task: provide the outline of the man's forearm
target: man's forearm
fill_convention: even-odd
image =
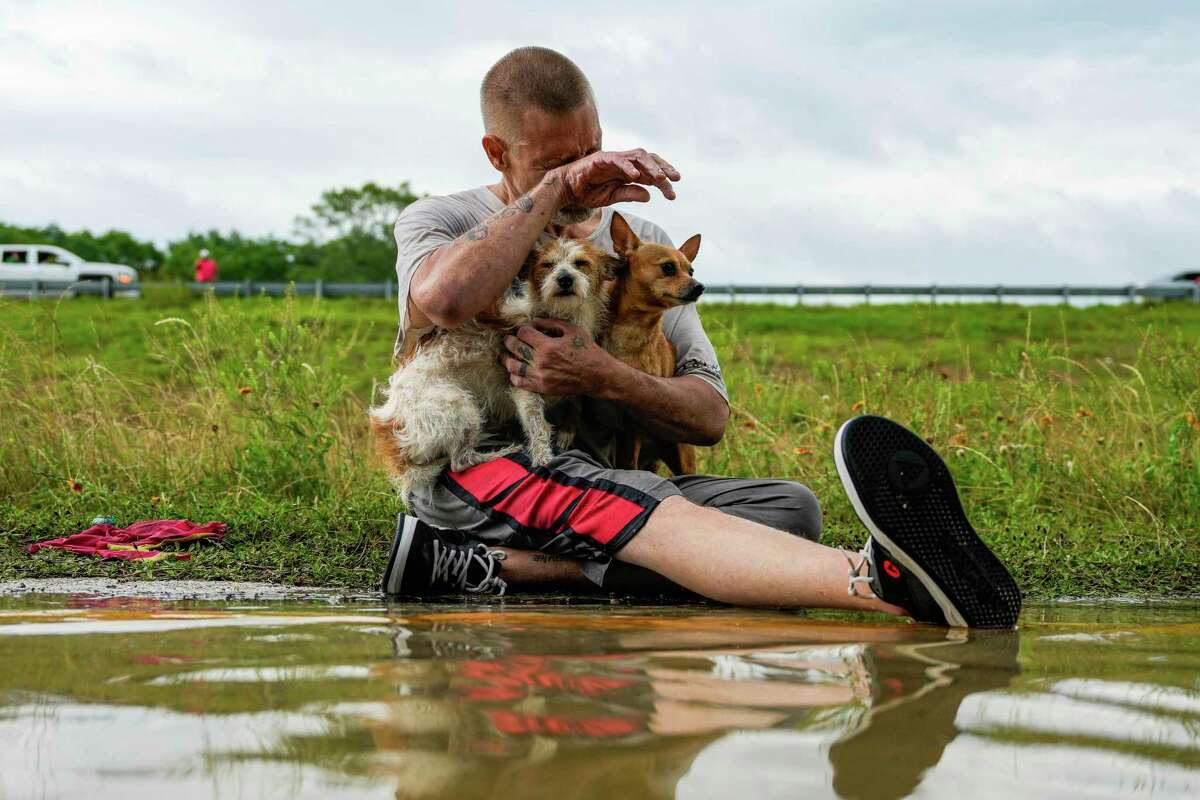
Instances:
[[[501,295],[518,272],[539,236],[562,206],[562,195],[556,175],[552,173],[532,190],[428,257],[414,275],[410,295],[415,310],[440,327],[455,327],[470,319]]]
[[[707,446],[715,445],[723,436],[729,416],[729,406],[716,390],[702,380],[692,376],[654,377],[614,359],[615,365],[605,382],[594,394],[599,398],[614,401],[628,410],[642,428],[654,436],[667,441],[678,441]]]

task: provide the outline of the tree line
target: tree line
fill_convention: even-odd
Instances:
[[[326,190],[306,214],[295,219],[291,238],[244,236],[235,230],[192,232],[161,247],[118,229],[96,234],[86,230],[68,231],[54,224],[40,227],[17,226],[0,222],[0,243],[50,244],[60,246],[89,261],[119,263],[138,269],[143,280],[177,279],[192,280],[195,259],[203,247],[218,261],[221,280],[293,281],[383,281],[394,277],[396,251],[391,227],[401,211],[419,198],[406,181],[392,187],[369,182],[361,186]]]

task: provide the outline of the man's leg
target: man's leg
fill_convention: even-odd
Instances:
[[[779,479],[754,479],[693,475],[674,476],[668,480],[692,503],[818,542],[822,528],[822,518],[819,502],[811,490],[797,482]],[[543,553],[505,548],[504,578],[513,586],[543,586],[551,584],[584,591],[600,589],[604,591],[636,595],[676,595],[695,596],[693,592],[649,569],[624,561],[612,561],[608,563],[586,563],[575,559]]]
[[[704,475],[685,475],[670,478],[671,482],[679,488],[685,498],[697,505],[717,509],[728,514],[814,541],[819,541],[822,529],[822,516],[820,504],[812,491],[802,484],[790,480],[719,477]]]
[[[796,482],[778,479],[754,479],[692,475],[683,475],[668,479],[682,492],[684,497],[693,503],[814,541],[819,541],[822,528],[821,508],[812,490]],[[624,561],[613,561],[606,565],[586,564],[582,572],[606,591],[635,595],[681,595],[690,596],[694,594],[652,570]],[[524,575],[519,566],[515,574]]]
[[[586,575],[583,560],[544,552],[506,547],[495,547],[505,554],[503,573],[507,583],[514,587],[560,588],[578,592],[600,592],[600,586]],[[635,570],[640,574],[647,571],[640,567],[625,565],[631,570]],[[657,578],[660,582],[665,579]]]
[[[682,587],[710,599],[740,605],[820,607],[905,614],[905,609],[875,599],[847,595],[848,564],[843,552],[735,515],[726,509],[699,506],[684,496],[665,498],[652,513],[640,532],[619,552],[605,579],[606,588],[671,592]],[[514,584],[561,583],[596,588],[584,575],[580,561],[547,554],[505,549],[504,578]]]
[[[811,607],[875,611],[892,614],[905,614],[905,610],[872,597],[852,596],[847,593],[847,561],[844,552],[712,509],[695,505],[683,497],[667,497],[656,508],[638,534],[619,551],[617,558],[652,570],[689,589],[711,599],[741,605]]]
[[[491,545],[599,561],[612,557],[653,571],[680,585],[715,600],[746,605],[821,607],[910,614],[927,623],[1011,628],[1020,610],[1020,591],[1007,570],[966,521],[952,477],[938,455],[913,433],[881,417],[860,417],[842,426],[835,447],[838,470],[858,514],[871,535],[855,563],[849,554],[689,501],[679,487],[648,472],[607,469],[583,452],[573,451],[556,456],[549,466],[535,468],[519,453],[441,477],[436,501],[416,510],[431,525],[462,530],[461,514],[476,519],[468,532]],[[489,560],[479,585],[491,585],[496,565]],[[477,562],[490,552],[481,542],[482,553],[465,553]],[[433,558],[433,573],[440,575],[438,558]],[[394,554],[392,562],[408,563]]]
[[[686,476],[669,481],[647,472],[606,469],[584,454],[572,451],[558,456],[550,469],[531,471],[519,455],[449,475],[431,498],[414,498],[419,511],[429,509],[434,525],[470,531],[483,540],[504,532],[492,547],[505,553],[503,578],[513,585],[556,584],[595,589],[584,573],[587,554],[605,555],[596,542],[607,542],[626,524],[628,540],[615,557],[629,567],[616,569],[634,586],[605,584],[605,589],[678,591],[676,585],[714,600],[755,605],[817,606],[902,613],[900,607],[847,594],[847,562],[843,553],[802,538],[819,536],[820,514],[814,495],[808,489],[790,482]],[[718,504],[721,509],[702,507],[688,498]],[[763,525],[756,518],[786,527],[788,532]],[[726,548],[737,553],[731,562],[721,554]],[[611,515],[618,520],[614,529],[604,520]],[[645,506],[641,515],[631,497]],[[570,501],[581,491],[583,503]],[[635,572],[640,567],[658,575]],[[642,546],[629,548],[643,538]]]
[[[711,509],[700,508],[679,497],[666,497],[659,503],[635,537],[630,537],[614,552],[617,558],[647,567],[705,596],[735,604],[846,608],[907,613],[920,621],[970,627],[1012,628],[1021,609],[1021,591],[1009,571],[973,529],[962,508],[952,476],[938,454],[920,437],[889,419],[866,415],[845,422],[835,438],[835,460],[839,475],[859,518],[872,533],[846,579],[842,577],[841,559],[853,560],[846,554],[745,521],[736,522]],[[848,580],[848,594],[841,594],[842,580]]]
[[[610,591],[601,580],[612,560],[604,546],[625,527],[638,527],[660,498],[681,493],[670,481],[647,471],[608,470],[584,452],[571,451],[557,455],[548,467],[534,470],[522,455],[497,459],[459,473],[447,473],[439,482],[407,497],[408,512],[436,529],[464,534],[469,542],[480,542],[503,557],[503,581],[513,587],[558,588],[584,592]],[[681,592],[679,587],[640,567],[622,564],[627,571],[663,585],[663,591]],[[639,592],[654,592],[641,586]]]

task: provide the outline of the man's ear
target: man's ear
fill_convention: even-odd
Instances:
[[[506,143],[498,137],[492,134],[486,134],[482,140],[482,146],[489,161],[496,170],[503,171],[507,169],[506,155],[507,147]]]
[[[622,216],[614,211],[612,217],[610,230],[614,249],[619,256],[626,257],[637,249],[641,243]]]
[[[701,241],[701,235],[697,234],[688,239],[684,243],[678,250],[687,258],[689,262],[693,262],[697,257]]]

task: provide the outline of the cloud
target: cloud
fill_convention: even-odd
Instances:
[[[730,4],[614,4],[568,11],[560,4],[441,4],[435,12],[394,3],[105,3],[17,4],[0,15],[0,102],[5,111],[0,152],[0,219],[126,230],[162,239],[209,226],[282,235],[325,187],[410,179],[417,189],[447,193],[494,179],[478,145],[477,81],[492,62],[513,46],[535,42],[560,49],[579,61],[596,87],[608,147],[644,146],[663,154],[685,173],[678,200],[629,209],[660,223],[677,239],[702,230],[706,244],[698,267],[709,281],[1127,281],[1162,274],[1187,261],[1200,243],[1200,156],[1195,153],[1200,111],[1188,101],[1200,76],[1200,13],[1187,3],[1160,3],[1151,8],[1073,0],[1054,4],[1014,2]]]

